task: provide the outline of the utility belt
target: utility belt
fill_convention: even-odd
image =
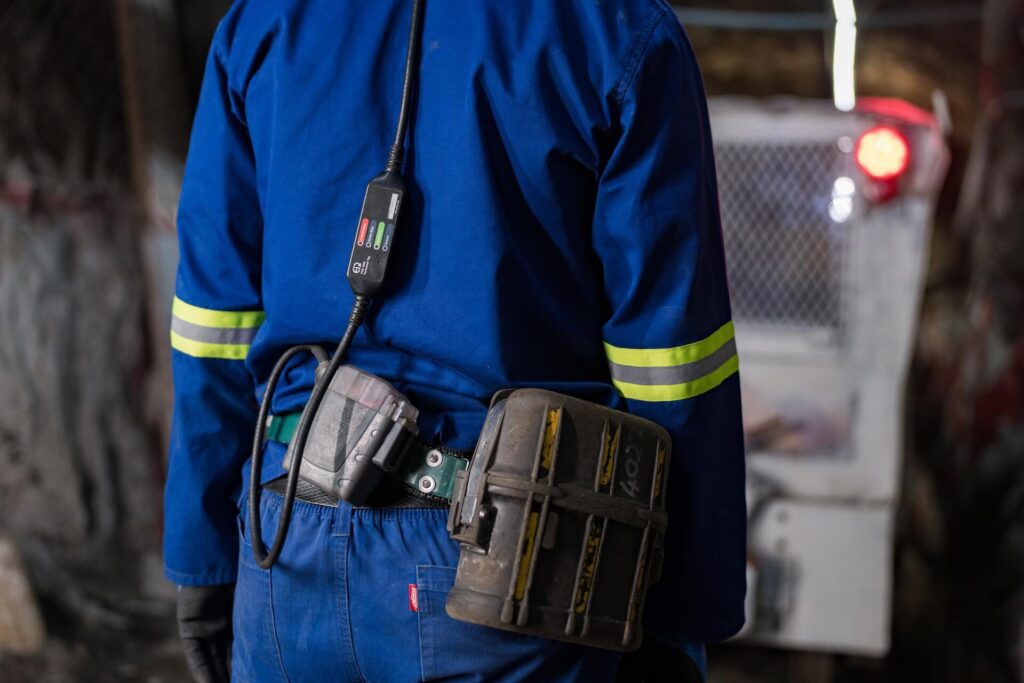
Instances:
[[[467,470],[471,451],[459,451],[438,445],[427,445],[416,439],[410,439],[400,467],[377,485],[365,502],[366,507],[412,508],[416,507],[449,508],[458,473]],[[267,424],[266,439],[288,446],[298,426],[302,410],[273,416]],[[337,507],[341,498],[300,478],[296,492],[296,499],[316,505]],[[286,491],[286,477],[281,477],[264,484],[265,488],[283,496]]]
[[[265,438],[289,444],[283,465],[290,470],[297,457],[299,464],[297,496],[319,504],[336,505],[339,498],[357,506],[447,506],[450,536],[462,546],[457,575],[445,605],[450,617],[500,629],[619,650],[632,650],[640,645],[643,602],[648,586],[660,577],[663,535],[667,522],[664,497],[671,443],[664,429],[650,421],[587,401],[540,389],[504,390],[494,395],[472,456],[419,442],[416,407],[384,380],[344,364],[332,376],[322,400],[303,417],[296,413],[272,417]],[[293,435],[302,419],[310,420],[304,449],[297,455]],[[270,485],[285,494],[283,479]]]

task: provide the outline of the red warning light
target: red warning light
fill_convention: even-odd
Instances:
[[[901,175],[909,166],[909,146],[904,136],[897,130],[889,126],[880,125],[867,130],[857,141],[855,152],[856,161],[861,170],[869,177],[878,181],[892,180]]]

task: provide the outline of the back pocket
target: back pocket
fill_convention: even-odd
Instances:
[[[239,568],[235,591],[233,616],[232,681],[248,683],[267,682],[288,683],[282,668],[279,649],[274,623],[272,603],[271,572],[258,566],[253,556],[253,548],[249,541],[248,514],[243,508],[238,516],[239,544]]]
[[[555,681],[585,680],[590,681],[611,680],[618,662],[618,654],[611,652],[459,621],[452,618],[445,612],[445,602],[455,580],[456,568],[420,564],[417,568],[417,587],[421,664],[423,680],[448,679],[470,681],[540,680]]]

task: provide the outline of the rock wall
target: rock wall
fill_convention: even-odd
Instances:
[[[162,444],[146,406],[155,355],[147,322],[147,282],[141,254],[146,220],[131,189],[129,138],[123,109],[116,24],[112,1],[68,3],[51,0],[11,0],[0,9],[0,177],[0,536],[12,540],[23,558],[27,576],[42,605],[48,635],[43,658],[13,660],[0,649],[1,680],[93,680],[89,671],[110,669],[97,655],[104,639],[130,649],[132,637],[170,621],[172,601],[157,598],[161,518]]]
[[[0,488],[5,514],[0,517],[0,530],[20,542],[34,567],[46,559],[116,571],[124,566],[110,555],[154,548],[159,540],[159,509],[155,504],[159,487],[159,459],[141,418],[140,381],[146,365],[142,304],[144,287],[135,232],[117,201],[95,201],[74,208],[30,200],[21,204],[0,205],[0,389]]]

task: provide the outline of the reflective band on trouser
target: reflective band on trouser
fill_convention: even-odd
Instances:
[[[263,311],[220,311],[193,306],[175,297],[172,306],[171,347],[193,357],[239,360],[246,358],[252,341],[259,327],[265,319]]]
[[[657,349],[635,349],[618,347],[604,343],[614,384],[626,398],[656,402],[681,400],[693,397],[715,388],[739,369],[733,325],[730,321],[703,340],[677,347]]]

